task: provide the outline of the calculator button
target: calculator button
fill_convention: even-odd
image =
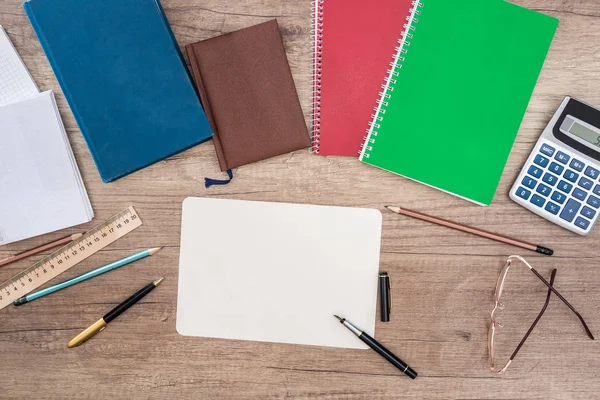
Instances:
[[[551,199],[555,201],[560,204],[562,204],[564,203],[566,199],[566,195],[563,194],[555,190],[551,197]],[[599,203],[600,205],[600,200]]]
[[[589,219],[593,219],[595,217],[596,213],[594,210],[586,206],[584,206],[580,214]]]
[[[569,164],[571,168],[572,168],[579,172],[583,171],[584,165],[584,163],[576,159],[572,159],[571,163]]]
[[[576,182],[579,177],[579,173],[578,175],[575,171],[569,170],[567,170],[564,175],[564,178],[571,182]]]
[[[531,175],[537,178],[540,178],[542,175],[543,171],[539,168],[533,165],[529,167],[528,173]]]
[[[594,193],[595,194],[600,196],[600,185],[596,185],[593,191]]]
[[[587,204],[597,209],[600,207],[600,199],[592,195],[591,194],[587,201]]]
[[[527,176],[525,177],[524,177],[521,184],[531,189],[533,189],[536,187],[537,183],[537,181]]]
[[[530,202],[535,205],[539,207],[543,207],[545,203],[545,199],[544,198],[534,194]]]
[[[566,164],[569,160],[570,158],[571,157],[566,154],[560,151],[556,154],[555,159],[558,161],[564,164]]]
[[[561,175],[564,170],[564,167],[559,164],[555,162],[553,162],[550,164],[549,171],[550,171],[558,175]]]
[[[554,186],[558,180],[558,179],[556,176],[549,173],[545,173],[544,178],[543,176],[543,181],[548,184],[552,186]]]
[[[579,217],[578,217],[575,222],[575,225],[582,229],[583,230],[587,230],[590,224],[590,222],[583,218]]]
[[[572,185],[567,182],[563,180],[561,180],[558,185],[557,188],[562,191],[568,194],[572,189],[573,187],[573,185]]]
[[[556,149],[546,144],[543,144],[540,149],[541,152],[551,157],[552,156],[554,155],[555,150]]]
[[[551,188],[545,185],[540,183],[537,188],[536,191],[546,197],[548,197],[549,196],[551,192]]]
[[[570,199],[567,203],[563,209],[563,210],[560,215],[560,218],[569,222],[572,222],[575,218],[578,212],[581,207],[581,203],[578,202],[572,199]]]
[[[593,182],[590,180],[584,177],[582,177],[579,182],[579,186],[583,187],[584,189],[591,190],[593,186]]]
[[[545,208],[545,210],[549,212],[554,215],[557,215],[561,207],[555,204],[556,203],[548,202]]]
[[[534,163],[544,168],[548,165],[549,161],[549,159],[539,154],[535,156]]]
[[[585,175],[593,179],[597,179],[600,174],[600,171],[588,166],[585,171]]]
[[[528,200],[531,194],[532,193],[528,190],[522,187],[519,187],[516,191],[516,195],[521,198],[525,200]]]
[[[572,194],[572,196],[581,201],[585,200],[586,196],[587,196],[587,192],[584,191],[576,187]]]

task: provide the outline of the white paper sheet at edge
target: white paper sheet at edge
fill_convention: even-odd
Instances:
[[[0,88],[4,88],[5,92],[0,92],[0,106],[27,99],[33,97],[39,93],[39,90],[29,71],[3,28],[0,24],[0,56],[3,52],[7,58],[3,63],[0,57]]]
[[[61,120],[52,91],[47,91],[29,99],[0,107],[0,126],[7,128],[0,132],[0,191],[3,195],[0,199],[0,245],[6,244],[88,222],[93,218],[93,212]]]
[[[364,344],[334,318],[333,314],[342,315],[370,334],[374,334],[375,325],[382,215],[378,210],[216,199],[188,198],[183,204],[176,331],[183,335],[348,348],[367,348]]]

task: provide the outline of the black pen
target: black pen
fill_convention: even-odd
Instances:
[[[334,315],[339,321],[357,336],[366,344],[389,362],[408,376],[413,379],[417,378],[417,373],[404,362],[388,350],[373,338],[352,324],[344,318]]]
[[[89,327],[72,339],[68,344],[68,348],[72,348],[80,345],[98,333],[104,330],[109,323],[148,294],[157,286],[162,282],[164,278],[161,278],[150,283],[135,293]]]

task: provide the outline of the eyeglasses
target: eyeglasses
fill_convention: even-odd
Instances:
[[[488,335],[488,347],[490,359],[490,367],[491,371],[498,374],[502,374],[506,371],[537,324],[546,310],[552,293],[553,293],[577,316],[590,339],[594,340],[594,337],[583,318],[574,308],[553,286],[557,270],[553,270],[551,276],[550,283],[545,280],[525,259],[519,256],[510,256],[507,260],[504,267],[501,272],[497,282],[495,293],[495,306],[491,313]],[[548,287],[548,291],[544,306],[523,338],[503,368],[499,369],[496,368],[495,359],[494,341],[496,330],[500,325],[497,320],[495,315],[497,310],[501,310],[505,308],[501,300],[502,294],[507,276],[510,269],[513,264],[520,261],[527,267]]]

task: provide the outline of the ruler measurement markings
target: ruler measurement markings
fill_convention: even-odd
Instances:
[[[74,243],[70,243],[56,252],[39,261],[0,285],[0,310],[11,303],[13,299],[29,293],[102,249],[140,226],[142,222],[134,209],[129,207],[102,224],[94,228]],[[12,292],[23,292],[14,294],[19,296],[13,297]]]

